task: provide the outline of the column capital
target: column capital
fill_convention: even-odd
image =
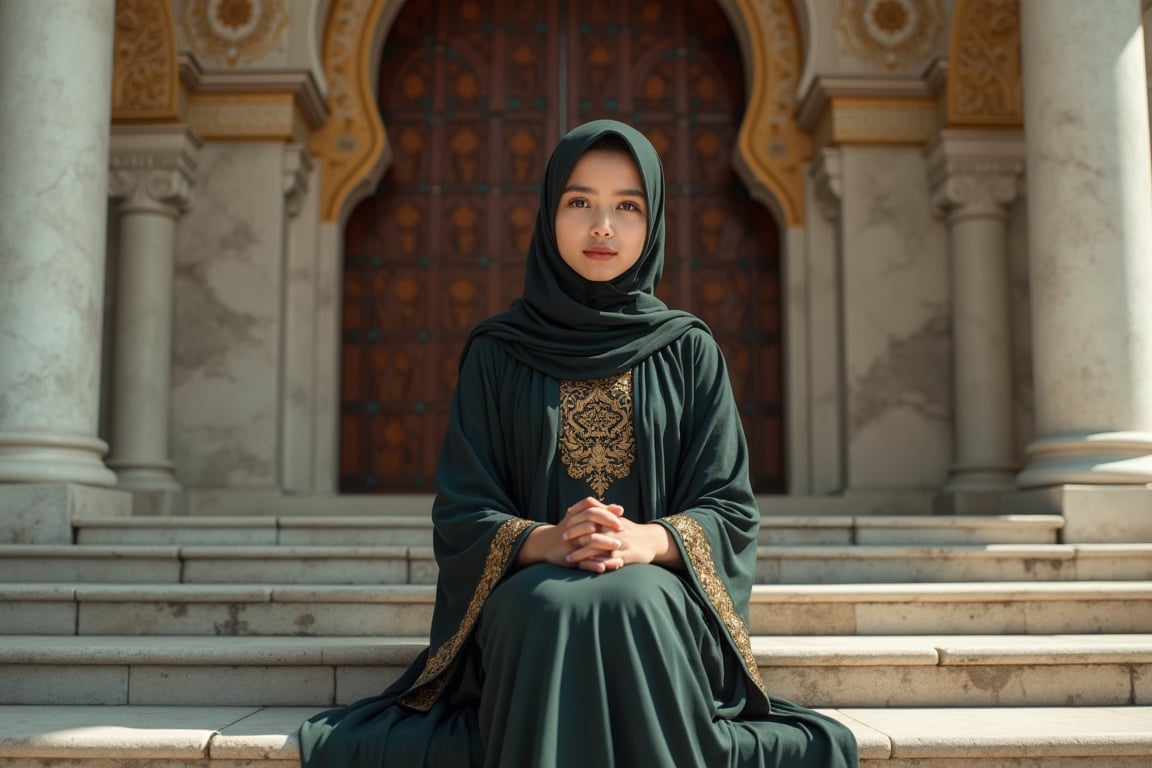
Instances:
[[[109,196],[121,200],[116,212],[120,214],[136,211],[152,212],[175,217],[189,206],[189,196],[201,141],[186,125],[114,125],[112,129],[110,151]]]
[[[287,214],[291,217],[295,217],[301,210],[304,198],[307,194],[314,162],[305,145],[301,144],[290,144],[285,146],[284,179],[284,190]]]
[[[809,174],[815,185],[816,198],[822,214],[828,221],[835,221],[839,217],[842,194],[842,179],[841,150],[834,148],[823,148],[818,151],[809,169]]]
[[[1024,191],[1025,151],[1023,135],[1019,131],[943,130],[926,146],[927,171],[933,209],[936,215],[955,218],[980,217],[1006,218],[1008,206]]]

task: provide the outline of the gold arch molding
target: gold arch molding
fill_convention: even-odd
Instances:
[[[787,227],[801,226],[804,219],[804,164],[810,153],[810,138],[799,128],[794,117],[796,93],[803,66],[803,43],[797,17],[790,0],[718,0],[728,16],[743,48],[748,86],[748,102],[733,161],[754,197],[779,212]],[[375,95],[375,71],[383,41],[404,0],[332,0],[323,34],[323,58],[332,116],[312,137],[310,148],[320,167],[321,217],[326,222],[342,222],[357,202],[372,191],[391,158],[384,125],[379,118]]]

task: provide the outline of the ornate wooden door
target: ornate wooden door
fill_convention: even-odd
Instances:
[[[731,168],[731,156],[744,107],[744,83],[737,42],[715,0],[676,2],[606,0],[468,0],[452,3],[408,0],[395,22],[382,54],[378,99],[394,157],[378,191],[355,210],[347,226],[343,307],[340,488],[348,493],[431,492],[460,350],[471,325],[506,308],[522,291],[524,263],[536,211],[537,190],[550,149],[566,130],[589,119],[614,116],[644,130],[661,154],[668,182],[667,266],[659,293],[671,305],[694,311],[710,325],[725,353],[751,446],[754,486],[759,493],[784,491],[778,230],[770,213],[750,199]]]

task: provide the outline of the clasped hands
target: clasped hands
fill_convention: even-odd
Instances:
[[[624,510],[620,505],[604,503],[590,496],[567,508],[564,518],[558,524],[538,526],[529,533],[517,557],[517,563],[521,565],[543,562],[600,573],[639,563],[653,563],[674,566],[681,561],[668,529],[657,523],[639,524],[624,517]]]

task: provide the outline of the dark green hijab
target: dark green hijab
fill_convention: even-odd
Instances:
[[[507,312],[485,320],[473,329],[461,358],[476,337],[485,333],[510,342],[508,349],[514,358],[557,379],[589,379],[614,375],[630,369],[693,328],[708,330],[703,321],[688,313],[670,309],[653,294],[664,267],[665,197],[662,167],[657,152],[647,138],[630,126],[613,120],[598,120],[579,126],[565,136],[554,150],[545,172],[537,218],[527,263],[524,293]],[[639,169],[646,193],[648,217],[647,235],[641,258],[627,271],[610,282],[587,281],[564,262],[558,250],[554,227],[558,204],[569,175],[580,157],[596,142],[610,133],[620,137],[628,146]]]

